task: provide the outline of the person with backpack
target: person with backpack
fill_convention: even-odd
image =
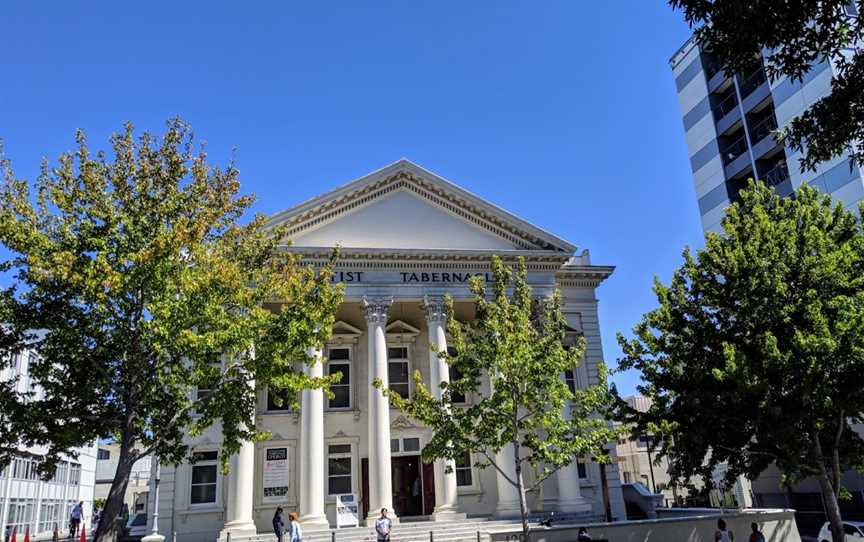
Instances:
[[[283,538],[286,526],[285,522],[285,518],[283,514],[283,509],[278,506],[273,517],[272,522],[273,527],[277,542],[283,542]]]

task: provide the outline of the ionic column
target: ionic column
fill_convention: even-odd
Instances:
[[[439,351],[447,351],[447,342],[445,330],[446,318],[446,310],[442,299],[425,297],[423,305],[426,316],[430,344],[434,346],[434,350],[430,349],[430,390],[434,397],[440,400],[442,393],[441,383],[450,381],[448,363],[438,355]],[[457,515],[457,484],[455,472],[455,461],[439,459],[434,461],[435,508],[432,517],[437,520],[452,519]]]
[[[230,458],[229,463],[228,487],[225,523],[219,537],[221,539],[227,538],[230,532],[231,537],[244,536],[253,536],[257,534],[253,516],[254,476],[254,443],[249,441],[243,441],[238,452]],[[254,383],[250,382],[250,386],[254,387]]]
[[[300,521],[304,526],[317,527],[330,527],[325,514],[324,473],[324,401],[323,392],[320,388],[303,390],[301,396],[300,509]],[[321,350],[312,348],[306,352],[314,361],[312,366],[305,366],[304,371],[312,378],[321,378],[323,374],[323,358]]]
[[[390,442],[390,408],[388,399],[383,395],[382,391],[373,387],[372,382],[377,378],[385,388],[389,386],[388,375],[388,358],[385,331],[389,308],[392,303],[392,297],[364,298],[362,304],[367,322],[368,344],[368,374],[369,382],[368,417],[369,475],[369,515],[366,522],[372,521],[380,515],[381,508],[387,508],[390,516],[395,518],[392,503],[392,482]]]

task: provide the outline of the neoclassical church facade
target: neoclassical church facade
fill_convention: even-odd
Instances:
[[[285,410],[262,389],[256,423],[273,435],[267,442],[248,443],[230,461],[230,473],[222,477],[217,466],[220,436],[218,426],[189,441],[196,463],[162,467],[158,504],[160,532],[185,541],[212,541],[230,534],[233,540],[271,531],[270,521],[277,505],[298,512],[307,530],[337,526],[336,495],[356,498],[360,523],[385,506],[398,518],[453,519],[468,516],[512,517],[519,515],[518,494],[493,468],[477,469],[468,453],[447,472],[445,463],[423,464],[419,455],[431,432],[399,413],[370,383],[378,376],[405,395],[413,392],[412,374],[417,369],[434,392],[437,383],[449,378],[448,367],[428,345],[446,346],[446,315],[441,302],[445,293],[454,297],[456,318],[472,318],[468,277],[488,275],[490,258],[497,254],[506,260],[524,256],[535,296],[562,290],[565,313],[573,333],[586,337],[584,363],[562,377],[575,387],[594,383],[602,355],[595,289],[614,269],[592,264],[587,250],[577,254],[575,246],[495,206],[405,159],[273,216],[270,223],[290,225],[291,250],[302,254],[307,262],[324,263],[335,245],[342,247],[335,280],[345,284],[345,298],[325,352],[316,353],[327,361],[308,370],[315,374],[342,372],[343,377],[331,400],[320,391],[303,391],[300,411]],[[595,519],[626,519],[616,464],[601,466],[590,462],[578,462],[545,481],[540,491],[529,494],[530,510],[582,515]]]

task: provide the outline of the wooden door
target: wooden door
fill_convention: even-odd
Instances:
[[[357,519],[365,520],[369,515],[369,465],[368,458],[361,458],[361,487],[362,517]]]
[[[423,494],[423,515],[430,515],[434,512],[435,500],[434,471],[434,467],[432,463],[422,463],[422,470]]]

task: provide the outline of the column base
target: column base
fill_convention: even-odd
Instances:
[[[467,514],[460,512],[451,506],[436,508],[431,515],[433,521],[454,521],[467,519]]]
[[[506,502],[499,502],[496,508],[494,515],[496,518],[503,519],[521,518],[521,513],[518,501]]]
[[[301,516],[299,519],[300,524],[304,529],[309,530],[330,529],[329,521],[325,515],[309,515],[307,516]]]
[[[251,522],[234,522],[230,523],[227,523],[220,532],[219,536],[219,540],[226,540],[230,532],[231,539],[236,540],[239,536],[240,538],[247,537],[253,537],[257,535],[257,530],[255,524]]]
[[[584,498],[577,499],[564,501],[558,501],[554,509],[559,514],[579,514],[591,511],[591,504]]]

